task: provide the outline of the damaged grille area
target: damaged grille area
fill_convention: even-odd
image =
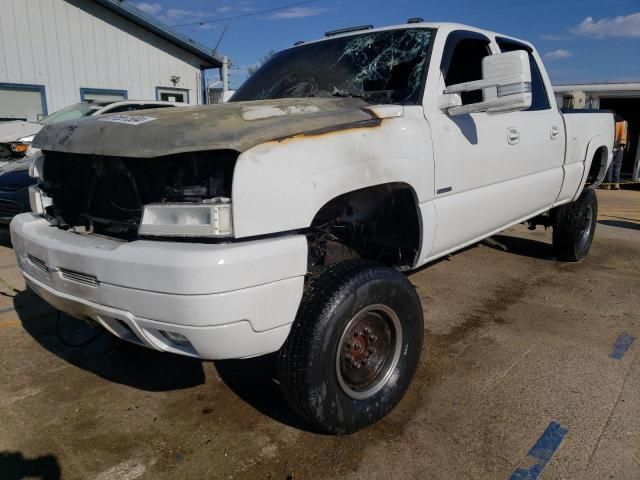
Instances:
[[[144,205],[151,203],[181,202],[196,203],[215,197],[230,197],[233,171],[238,153],[230,150],[191,152],[152,158],[137,158],[74,154],[46,151],[45,157],[42,188],[53,200],[53,205],[47,208],[46,213],[51,222],[64,229],[73,229],[79,232],[91,232],[128,240],[136,239]]]

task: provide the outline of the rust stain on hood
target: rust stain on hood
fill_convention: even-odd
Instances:
[[[72,153],[149,158],[190,151],[229,149],[243,152],[261,143],[311,132],[325,132],[347,128],[370,127],[379,125],[381,121],[374,111],[367,109],[368,104],[360,99],[334,98],[298,98],[288,99],[242,102],[179,108],[158,109],[130,112],[125,115],[104,115],[46,126],[35,138],[33,145],[39,149]]]

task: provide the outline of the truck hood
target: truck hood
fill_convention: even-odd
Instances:
[[[341,129],[374,127],[380,124],[382,118],[386,116],[402,116],[401,106],[373,107],[360,99],[346,98],[301,98],[232,103],[130,112],[126,114],[103,115],[45,126],[34,140],[33,145],[39,149],[72,153],[149,158],[190,151],[229,149],[243,152],[261,143],[301,135],[322,134]]]
[[[14,142],[23,137],[33,135],[39,132],[44,127],[40,124],[22,121],[10,121],[8,122],[0,122],[0,143],[7,143]]]

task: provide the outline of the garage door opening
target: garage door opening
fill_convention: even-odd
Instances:
[[[25,121],[36,122],[47,115],[45,87],[41,85],[34,85],[16,84],[0,83],[0,121],[4,121],[21,120]]]
[[[99,89],[97,88],[80,88],[80,95],[81,101],[110,101],[114,102],[126,100],[128,98],[128,94],[126,90]]]
[[[629,141],[630,145],[627,149],[624,154],[621,173],[623,179],[631,179],[638,180],[640,176],[640,151],[639,147],[640,139],[640,98],[600,98],[600,109],[611,110],[623,117],[628,123]]]

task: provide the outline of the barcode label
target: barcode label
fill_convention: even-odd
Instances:
[[[99,121],[104,121],[108,122],[121,123],[131,125],[137,125],[145,123],[152,121],[157,119],[154,117],[138,116],[124,115],[113,115],[108,117],[99,119]]]

